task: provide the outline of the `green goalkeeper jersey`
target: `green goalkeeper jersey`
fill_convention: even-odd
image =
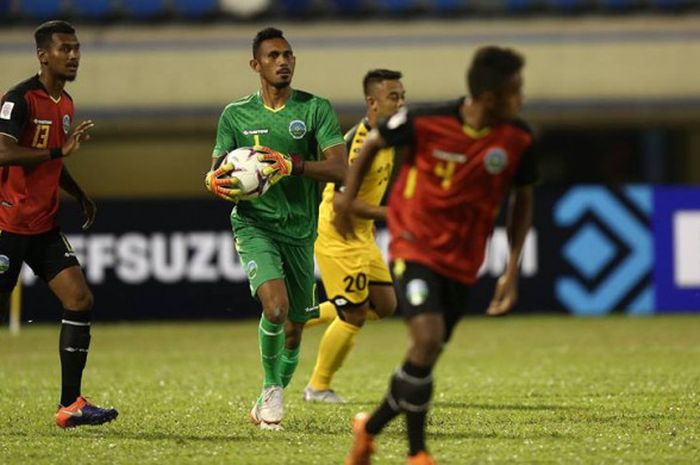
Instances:
[[[290,97],[282,108],[272,109],[264,105],[260,92],[251,95],[229,104],[220,116],[213,156],[217,158],[238,147],[262,145],[286,154],[298,154],[305,160],[315,161],[319,159],[321,151],[344,142],[337,118],[328,100],[297,90],[292,90]],[[272,232],[282,241],[291,243],[315,238],[317,225],[321,183],[301,176],[287,176],[271,188],[261,197],[251,200],[238,202],[230,215],[234,230],[238,225],[249,224]]]

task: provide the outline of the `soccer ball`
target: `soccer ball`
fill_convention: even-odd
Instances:
[[[238,179],[240,188],[242,193],[241,200],[250,200],[261,196],[268,190],[271,185],[267,176],[263,175],[262,171],[266,164],[258,160],[258,155],[264,153],[252,147],[241,147],[232,151],[225,155],[224,164],[231,163],[234,165],[234,169],[225,175],[234,178]]]

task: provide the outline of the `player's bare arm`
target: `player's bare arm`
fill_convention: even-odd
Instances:
[[[63,166],[59,180],[59,187],[67,193],[76,199],[79,203],[85,218],[85,221],[82,226],[82,230],[88,230],[94,222],[97,210],[95,202],[85,193],[77,182],[69,172],[67,168]]]
[[[260,162],[269,164],[262,172],[269,177],[273,185],[286,176],[304,176],[317,181],[334,182],[340,182],[344,177],[347,167],[347,152],[344,144],[337,144],[323,151],[324,160],[318,161],[307,161],[302,159],[300,155],[294,154],[286,155],[268,147],[260,146],[256,147],[260,154],[258,158]]]
[[[31,166],[47,160],[69,156],[79,149],[81,141],[90,139],[87,131],[95,125],[90,121],[83,121],[74,128],[63,147],[51,149],[37,149],[20,146],[15,138],[4,134],[0,134],[0,166],[18,165],[25,166]]]
[[[376,221],[386,221],[388,209],[386,206],[374,206],[357,198],[352,201],[350,209],[353,216],[363,219],[368,219]]]
[[[517,300],[518,294],[519,261],[527,234],[532,224],[534,199],[534,191],[532,186],[519,186],[510,194],[507,216],[507,229],[510,245],[509,258],[506,270],[498,280],[493,298],[486,312],[489,316],[498,316],[509,312]]]
[[[308,161],[304,162],[303,176],[319,181],[332,182],[342,182],[347,172],[347,150],[345,144],[339,144],[327,148],[323,152],[324,159],[319,161]]]
[[[359,190],[361,184],[378,151],[387,146],[385,141],[376,129],[371,131],[368,135],[352,165],[348,169],[344,185],[344,192],[334,195],[334,208],[335,214],[333,220],[333,224],[337,231],[345,238],[350,237],[354,235],[354,228],[352,218],[352,206]]]

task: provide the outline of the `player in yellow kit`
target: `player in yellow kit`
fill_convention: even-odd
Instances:
[[[332,377],[341,366],[354,344],[356,335],[367,319],[376,319],[391,315],[396,307],[396,298],[390,273],[374,237],[374,221],[386,219],[386,207],[380,205],[391,177],[394,158],[394,148],[389,148],[379,153],[364,180],[357,198],[353,203],[356,237],[347,240],[342,238],[332,226],[334,192],[342,187],[329,182],[325,187],[319,212],[318,238],[315,243],[315,254],[328,300],[321,304],[319,321],[313,321],[309,324],[332,320],[321,340],[315,368],[308,384],[304,391],[304,400],[311,402],[340,403],[344,400],[330,388]],[[345,135],[350,164],[352,163],[369,131],[382,119],[389,117],[405,105],[405,90],[400,80],[402,76],[400,72],[382,69],[368,71],[363,80],[363,87],[367,109],[366,117]]]

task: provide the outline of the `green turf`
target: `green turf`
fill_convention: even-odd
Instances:
[[[95,326],[83,392],[100,404],[117,406],[121,416],[111,425],[62,431],[51,423],[58,394],[57,326],[25,326],[17,338],[0,331],[0,464],[270,464],[340,464],[350,442],[349,419],[355,411],[372,408],[383,394],[390,373],[400,360],[405,347],[405,330],[399,321],[369,324],[360,335],[355,349],[333,386],[353,402],[342,406],[306,405],[300,395],[310,373],[321,328],[309,329],[302,350],[302,362],[287,392],[285,432],[259,432],[247,422],[248,411],[259,390],[260,373],[254,323],[123,324]],[[463,321],[437,370],[436,393],[429,425],[429,445],[441,465],[480,463],[700,463],[700,317],[679,317],[582,319],[551,317],[470,318]],[[402,421],[395,421],[378,439],[377,464],[403,464],[406,445]]]

